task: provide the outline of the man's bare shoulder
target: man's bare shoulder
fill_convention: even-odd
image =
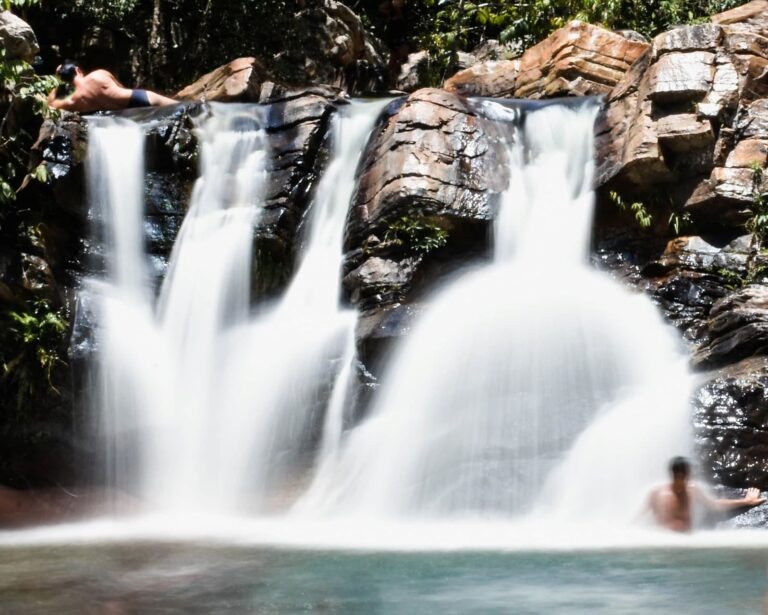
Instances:
[[[112,73],[106,70],[102,69],[97,69],[87,74],[86,77],[88,80],[102,84],[113,84],[117,83],[117,79]]]

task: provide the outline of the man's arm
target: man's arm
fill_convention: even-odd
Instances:
[[[77,103],[70,98],[62,99],[57,99],[55,97],[53,101],[51,101],[49,96],[49,106],[55,109],[63,110],[68,111],[77,111]]]
[[[736,499],[714,498],[710,496],[702,489],[694,486],[693,491],[698,501],[711,510],[720,511],[726,511],[741,508],[753,507],[764,503],[767,499],[760,496],[760,490],[756,488],[749,488],[743,498]]]
[[[59,96],[61,85],[55,88],[48,94],[47,101],[48,104],[51,108],[68,111],[76,111],[77,103],[72,100],[72,95],[61,98]]]

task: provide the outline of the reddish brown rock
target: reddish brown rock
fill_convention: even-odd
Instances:
[[[723,366],[751,356],[768,354],[768,288],[762,285],[751,285],[732,293],[714,304],[710,312],[707,324],[707,341],[697,349],[693,356],[693,365],[699,368],[709,368]]]
[[[516,78],[519,72],[520,60],[504,60],[502,61],[494,61],[482,62],[457,73],[445,82],[444,88],[448,91],[467,96],[510,97],[515,97]]]
[[[500,151],[493,147],[483,128],[483,121],[456,95],[436,89],[425,89],[412,94],[379,133],[366,160],[354,206],[350,229],[353,237],[358,227],[369,227],[407,203],[429,208],[432,214],[445,214],[450,216],[491,219],[489,195],[503,191],[506,184],[506,174],[498,172]],[[364,237],[371,233],[367,228]]]
[[[231,101],[258,101],[260,96],[262,83],[266,77],[266,73],[264,69],[256,58],[250,57],[239,58],[204,75],[196,81],[183,89],[175,95],[176,99],[184,101],[201,100],[230,102]]]
[[[764,167],[768,166],[768,139],[748,139],[738,143],[734,149],[729,153],[724,166],[731,168],[750,168],[756,165]]]
[[[699,183],[685,204],[686,209],[701,219],[705,219],[722,226],[742,227],[749,216],[749,209],[753,201],[753,174],[752,169],[716,167],[708,178]]]
[[[494,135],[493,125],[476,113],[466,100],[443,90],[426,89],[415,92],[391,112],[375,134],[363,158],[358,188],[348,220],[345,244],[345,287],[350,297],[365,309],[372,303],[379,308],[409,299],[416,288],[451,269],[448,262],[466,263],[466,259],[487,249],[488,233],[498,196],[507,186],[506,149]],[[410,235],[397,230],[404,223],[415,230]],[[433,266],[439,268],[428,275],[424,272]]]
[[[527,50],[521,57],[515,95],[521,98],[543,98],[561,95],[579,95],[608,93],[621,79],[634,61],[648,48],[646,43],[634,41],[601,28],[575,20],[555,32],[542,42]]]
[[[712,146],[715,140],[711,124],[708,119],[701,120],[694,114],[675,114],[660,118],[656,125],[656,130],[660,144],[676,152],[687,152]]]
[[[713,23],[721,25],[730,25],[735,26],[740,29],[751,31],[764,35],[768,30],[768,0],[754,0],[743,5],[713,16],[711,19]]]
[[[741,227],[754,200],[753,172],[749,169],[752,159],[764,164],[763,146],[759,143],[768,133],[768,39],[761,34],[762,15],[757,9],[759,2],[714,23],[678,28],[655,37],[648,54],[636,63],[609,95],[607,108],[601,119],[596,142],[598,162],[597,182],[630,194],[635,201],[664,194],[679,208],[684,207],[695,221],[709,227]]]
[[[630,67],[648,48],[648,43],[637,41],[599,27],[574,20],[522,54],[519,60],[481,63],[458,73],[445,82],[445,89],[465,95],[526,98],[546,98],[558,96],[573,96],[606,94],[619,82]]]

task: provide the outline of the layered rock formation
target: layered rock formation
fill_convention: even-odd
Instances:
[[[372,364],[385,339],[404,331],[415,308],[403,304],[412,302],[428,287],[446,273],[482,254],[487,249],[489,224],[493,217],[496,197],[507,187],[505,148],[493,137],[492,125],[457,95],[434,89],[425,89],[390,107],[388,116],[375,134],[363,159],[358,191],[353,199],[345,240],[345,286],[352,302],[365,312],[360,330],[360,343],[363,357]]]
[[[422,89],[390,105],[362,158],[359,185],[348,217],[343,270],[345,299],[361,310],[358,331],[361,380],[369,386],[392,339],[406,333],[426,291],[461,266],[489,255],[489,231],[498,195],[507,187],[506,152],[490,123],[465,96],[530,97],[605,95],[607,105],[598,127],[598,179],[604,194],[614,190],[627,202],[638,199],[658,218],[652,236],[632,232],[613,241],[631,281],[645,289],[691,345],[694,367],[706,371],[694,399],[697,439],[709,474],[723,484],[768,486],[768,453],[763,442],[768,346],[768,298],[759,283],[768,264],[757,236],[745,235],[744,223],[754,212],[757,194],[767,189],[762,171],[768,163],[768,0],[758,0],[713,18],[713,23],[678,28],[647,42],[575,21],[515,59],[481,62],[447,80],[444,90]],[[255,231],[255,296],[277,295],[290,276],[302,221],[326,157],[329,118],[343,101],[334,88],[320,87],[293,91],[276,82],[265,58],[243,57],[210,72],[177,94],[184,100],[247,101],[269,104],[268,127],[271,149],[266,209]],[[87,135],[85,122],[69,115],[45,124],[30,167],[45,166],[47,179],[29,181],[19,196],[20,209],[37,230],[11,251],[0,247],[0,298],[11,299],[20,291],[69,306],[80,279],[98,259],[99,246],[85,245],[87,218],[82,163]],[[195,173],[198,149],[192,127],[206,107],[194,104],[167,111],[151,130],[147,175],[147,241],[158,279],[164,274],[168,254],[180,226]],[[305,32],[321,52],[311,56],[302,48],[301,79],[360,92],[374,87],[382,60],[357,17],[341,3],[325,0],[299,12],[299,22],[322,26]],[[690,217],[693,235],[670,239],[665,219],[671,214]],[[73,338],[73,352],[89,352],[87,322]],[[409,72],[407,88],[419,81]]]
[[[768,23],[764,18],[766,3],[761,0],[714,19],[717,23],[681,27],[655,37],[651,47],[608,96],[606,113],[598,129],[598,181],[640,198],[663,190],[703,228],[743,228],[756,192],[766,187],[756,184],[755,165],[765,166],[768,81]],[[746,23],[734,21],[751,15]]]
[[[530,98],[608,94],[623,77],[630,67],[648,48],[646,44],[586,23],[574,21],[529,49],[515,60],[482,62],[458,73],[446,81],[444,89],[467,96],[480,96]]]

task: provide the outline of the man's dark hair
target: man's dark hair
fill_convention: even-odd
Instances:
[[[72,83],[76,75],[77,68],[77,64],[68,60],[61,64],[61,65],[56,71],[57,76],[63,81],[67,83]]]
[[[690,474],[690,463],[687,458],[680,456],[676,456],[670,461],[669,468],[670,471],[673,476],[684,475],[686,476]]]

